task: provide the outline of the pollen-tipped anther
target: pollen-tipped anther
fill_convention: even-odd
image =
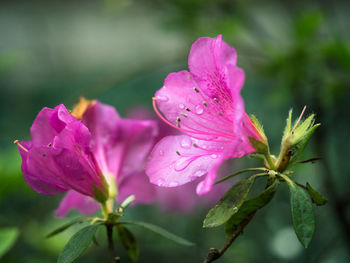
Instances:
[[[15,140],[14,143],[15,144],[19,147],[26,152],[28,152],[28,148],[27,150],[23,145],[22,146],[18,140]]]

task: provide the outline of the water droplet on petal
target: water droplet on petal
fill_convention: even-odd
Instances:
[[[196,189],[196,193],[198,194],[201,194],[203,190],[204,186],[204,181],[202,181],[197,185]]]
[[[184,104],[179,104],[179,108],[182,109],[186,108],[185,107]]]
[[[169,187],[175,187],[179,185],[179,183],[177,182],[170,182],[169,185]]]
[[[198,104],[195,108],[195,112],[199,115],[203,113],[204,111],[203,107],[199,105]]]
[[[160,178],[160,179],[157,180],[156,183],[158,186],[163,186],[164,184],[164,180]]]
[[[210,157],[213,159],[216,159],[217,157],[217,155],[216,154],[212,154]]]
[[[192,142],[190,138],[188,137],[184,137],[181,142],[180,144],[182,148],[188,149],[191,148],[192,144]]]
[[[206,172],[206,170],[200,169],[198,170],[194,173],[195,178],[196,177],[199,177],[204,175]]]
[[[163,150],[159,150],[159,155],[162,156],[164,155],[164,151]]]
[[[185,169],[194,159],[190,157],[190,158],[183,157],[179,159],[176,162],[174,167],[175,171],[181,171]]]
[[[158,95],[156,96],[157,100],[164,102],[166,102],[170,99],[166,96]]]

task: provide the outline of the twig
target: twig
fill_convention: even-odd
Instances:
[[[243,231],[244,229],[252,219],[254,216],[256,212],[255,210],[254,212],[247,216],[242,222],[237,229],[232,235],[230,238],[220,250],[219,250],[215,248],[211,248],[208,253],[207,256],[203,262],[204,263],[209,263],[214,261],[221,257],[225,252],[231,245],[235,240]]]
[[[111,261],[113,263],[118,263],[120,262],[120,258],[119,257],[115,257],[114,243],[113,240],[113,225],[107,223],[106,226],[108,242],[108,249],[110,253]]]

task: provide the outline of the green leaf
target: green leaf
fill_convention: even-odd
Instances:
[[[72,262],[80,256],[87,248],[90,244],[93,239],[96,232],[96,231],[100,225],[91,225],[86,227],[85,227],[80,230],[72,236],[72,237],[65,246],[63,250],[60,254],[58,258],[58,263],[68,263]]]
[[[263,127],[258,120],[255,115],[252,114],[251,117],[251,119],[254,125],[259,132],[262,137],[263,137],[266,142],[267,142],[267,140]]]
[[[6,253],[7,253],[14,244],[19,234],[19,232],[17,228],[13,227],[8,227],[6,228],[1,228],[0,231],[0,258]]]
[[[316,129],[316,128],[320,126],[320,124],[315,124],[317,125],[312,126],[304,135],[302,139],[295,145],[293,146],[292,151],[293,152],[289,162],[291,164],[295,163],[297,161],[304,151],[305,148],[312,135]]]
[[[310,199],[306,193],[303,188],[297,187],[290,179],[286,180],[289,187],[291,199],[290,198],[291,205],[292,217],[295,231],[298,238],[302,245],[307,248],[312,239],[314,233],[315,227],[315,220],[313,211],[312,207],[312,203]]]
[[[288,136],[291,131],[292,127],[291,125],[292,121],[292,114],[293,110],[291,108],[289,111],[288,117],[286,123],[286,127],[285,127],[282,139],[283,142],[287,136]]]
[[[255,139],[255,138],[249,136],[248,138],[250,142],[256,151],[258,153],[267,154],[269,152],[268,145],[260,141]]]
[[[243,203],[246,199],[254,182],[255,176],[251,176],[250,178],[241,180],[234,185],[228,190],[220,201],[210,210],[205,219],[203,223],[203,227],[215,227],[219,226],[223,224],[230,219],[231,216],[237,213]]]
[[[311,187],[309,183],[306,184],[306,189],[313,202],[314,203],[319,206],[325,205],[328,201],[328,199],[324,197],[314,189]]]
[[[253,153],[246,156],[251,159],[255,159],[260,161],[264,161],[265,160],[265,156],[262,154],[257,153]]]
[[[118,224],[117,227],[118,235],[121,242],[127,252],[127,253],[132,260],[135,261],[138,259],[139,253],[139,249],[138,244],[135,237],[134,236],[127,228],[120,224]]]
[[[172,233],[171,233],[164,229],[156,225],[155,225],[148,223],[137,221],[122,221],[124,222],[119,222],[119,224],[130,224],[142,227],[155,233],[159,234],[159,235],[172,241],[181,245],[187,246],[191,246],[195,245],[194,243],[186,240]]]
[[[64,231],[75,224],[80,223],[82,223],[89,220],[88,218],[80,217],[82,218],[77,218],[69,222],[54,230],[48,234],[47,233],[46,238],[49,238],[54,236]]]
[[[227,236],[231,236],[233,233],[241,223],[244,219],[252,213],[257,211],[265,206],[270,202],[274,195],[276,191],[279,184],[279,180],[275,180],[271,185],[267,187],[264,191],[255,197],[248,200],[243,203],[241,207],[236,214],[235,214],[226,222],[225,227],[225,232]]]

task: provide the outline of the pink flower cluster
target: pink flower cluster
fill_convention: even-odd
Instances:
[[[153,103],[156,113],[168,126],[158,123],[145,113],[133,113],[133,118],[125,119],[121,118],[113,107],[102,104],[96,101],[85,103],[77,114],[68,112],[64,105],[59,105],[53,109],[45,108],[39,113],[30,129],[32,141],[16,142],[22,158],[22,170],[25,181],[39,194],[52,195],[67,192],[56,212],[60,216],[64,216],[73,208],[90,215],[99,209],[97,191],[108,196],[109,184],[117,184],[117,201],[122,201],[132,193],[136,196],[135,202],[150,203],[158,196],[166,206],[182,210],[190,210],[193,206],[193,183],[178,190],[157,190],[151,183],[165,187],[176,187],[196,180],[200,177],[207,175],[197,186],[197,193],[201,195],[211,191],[218,169],[225,160],[239,157],[254,152],[247,136],[260,140],[261,136],[244,110],[244,104],[240,93],[244,80],[244,72],[236,66],[236,52],[219,37],[215,38],[200,38],[192,46],[188,61],[190,71],[182,71],[169,74],[162,88],[157,91]],[[221,188],[217,187],[211,198],[216,200]],[[147,177],[143,168],[149,154],[146,166]]]

